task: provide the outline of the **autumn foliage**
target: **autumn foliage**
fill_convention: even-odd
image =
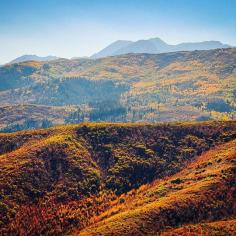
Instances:
[[[54,128],[0,135],[0,213],[1,235],[59,235],[70,234],[93,235],[121,235],[141,235],[154,234],[187,224],[194,224],[233,218],[235,214],[235,148],[236,122],[206,122],[194,123],[135,124],[85,123],[78,125],[59,126]]]

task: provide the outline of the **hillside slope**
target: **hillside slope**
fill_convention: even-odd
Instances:
[[[49,62],[26,62],[0,67],[0,104],[31,104],[56,106],[69,105],[88,106],[103,115],[98,116],[97,121],[118,121],[122,122],[133,121],[161,121],[222,119],[235,119],[236,89],[235,77],[236,73],[236,48],[203,51],[166,53],[162,54],[130,54],[93,60],[89,59],[81,59],[71,60],[61,59]],[[111,110],[120,110],[118,104],[125,108],[124,112],[113,117],[109,114],[115,114],[109,110],[104,112],[102,108],[107,107],[108,102],[112,103]]]
[[[208,172],[205,167],[212,171],[209,181],[218,180],[215,176],[221,169],[231,166],[234,162],[228,163],[228,152],[224,158],[222,150],[220,155],[221,161],[207,165],[200,163],[202,157],[178,176],[168,180],[168,176],[174,175],[186,166],[188,162],[201,153],[217,145],[227,142],[224,150],[233,151],[235,142],[228,142],[236,137],[236,122],[205,122],[203,123],[181,123],[152,125],[148,124],[87,124],[64,126],[54,128],[8,134],[0,134],[0,215],[1,233],[10,234],[17,234],[22,233],[27,235],[38,234],[45,234],[50,235],[63,234],[87,227],[96,219],[99,223],[105,217],[110,222],[110,215],[124,210],[129,199],[140,204],[140,210],[146,201],[154,201],[157,196],[171,192],[169,197],[171,201],[177,200],[173,192],[180,186],[185,186],[185,181],[181,179],[184,175],[188,176],[189,182],[188,187],[196,185],[196,191],[197,195],[199,181],[204,187],[204,177]],[[159,185],[156,196],[153,192],[159,182],[166,179],[170,182],[163,188]],[[135,189],[149,183],[142,192],[134,198]],[[198,174],[195,175],[193,170],[199,161]],[[134,214],[132,207],[136,205],[130,204],[130,215]],[[181,193],[185,199],[185,187]],[[144,202],[139,203],[139,195]],[[93,228],[88,228],[89,232],[93,232]],[[115,210],[108,210],[114,206]],[[229,178],[227,172],[225,178]],[[120,204],[125,200],[125,204]]]

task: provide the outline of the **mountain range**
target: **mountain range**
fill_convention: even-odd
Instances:
[[[154,54],[171,52],[184,51],[204,50],[208,50],[222,48],[230,48],[230,45],[224,44],[219,41],[211,41],[195,42],[191,42],[181,43],[176,45],[172,45],[168,44],[159,38],[150,38],[152,39],[134,41],[124,40],[118,40],[112,43],[100,51],[92,55],[90,58],[94,59],[99,58],[103,58],[105,57],[119,55],[131,53],[145,53]],[[7,63],[10,64],[28,61],[50,61],[54,60],[59,59],[59,57],[53,56],[48,56],[42,57],[35,55],[23,55]],[[77,59],[86,58],[88,57],[73,57],[70,59]]]
[[[176,44],[178,45],[172,45],[168,44],[159,38],[151,38],[153,39],[144,40],[140,40],[133,42],[134,41],[119,40],[111,44],[100,51],[99,52],[92,55],[91,58],[99,58],[124,54],[133,53],[147,53],[154,54],[170,52],[183,51],[206,50],[221,48],[228,48],[232,46],[225,44],[224,44],[218,41],[209,41],[199,42],[189,43],[191,42]]]

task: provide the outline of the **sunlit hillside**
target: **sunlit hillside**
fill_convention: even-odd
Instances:
[[[149,232],[154,234],[187,224],[194,224],[234,218],[235,211],[235,191],[234,187],[235,175],[235,152],[236,122],[210,122],[194,123],[165,123],[157,125],[141,124],[84,123],[80,125],[71,125],[39,130],[0,135],[0,215],[1,233],[7,235],[53,235],[57,234],[106,235],[130,235],[139,233],[144,236]]]

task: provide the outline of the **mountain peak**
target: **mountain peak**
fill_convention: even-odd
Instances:
[[[96,58],[100,58],[105,57],[111,55],[116,55],[116,51],[120,50],[120,49],[125,47],[133,43],[132,41],[124,40],[118,40],[114,42],[103,49],[97,53],[92,55],[91,58],[95,59]]]

